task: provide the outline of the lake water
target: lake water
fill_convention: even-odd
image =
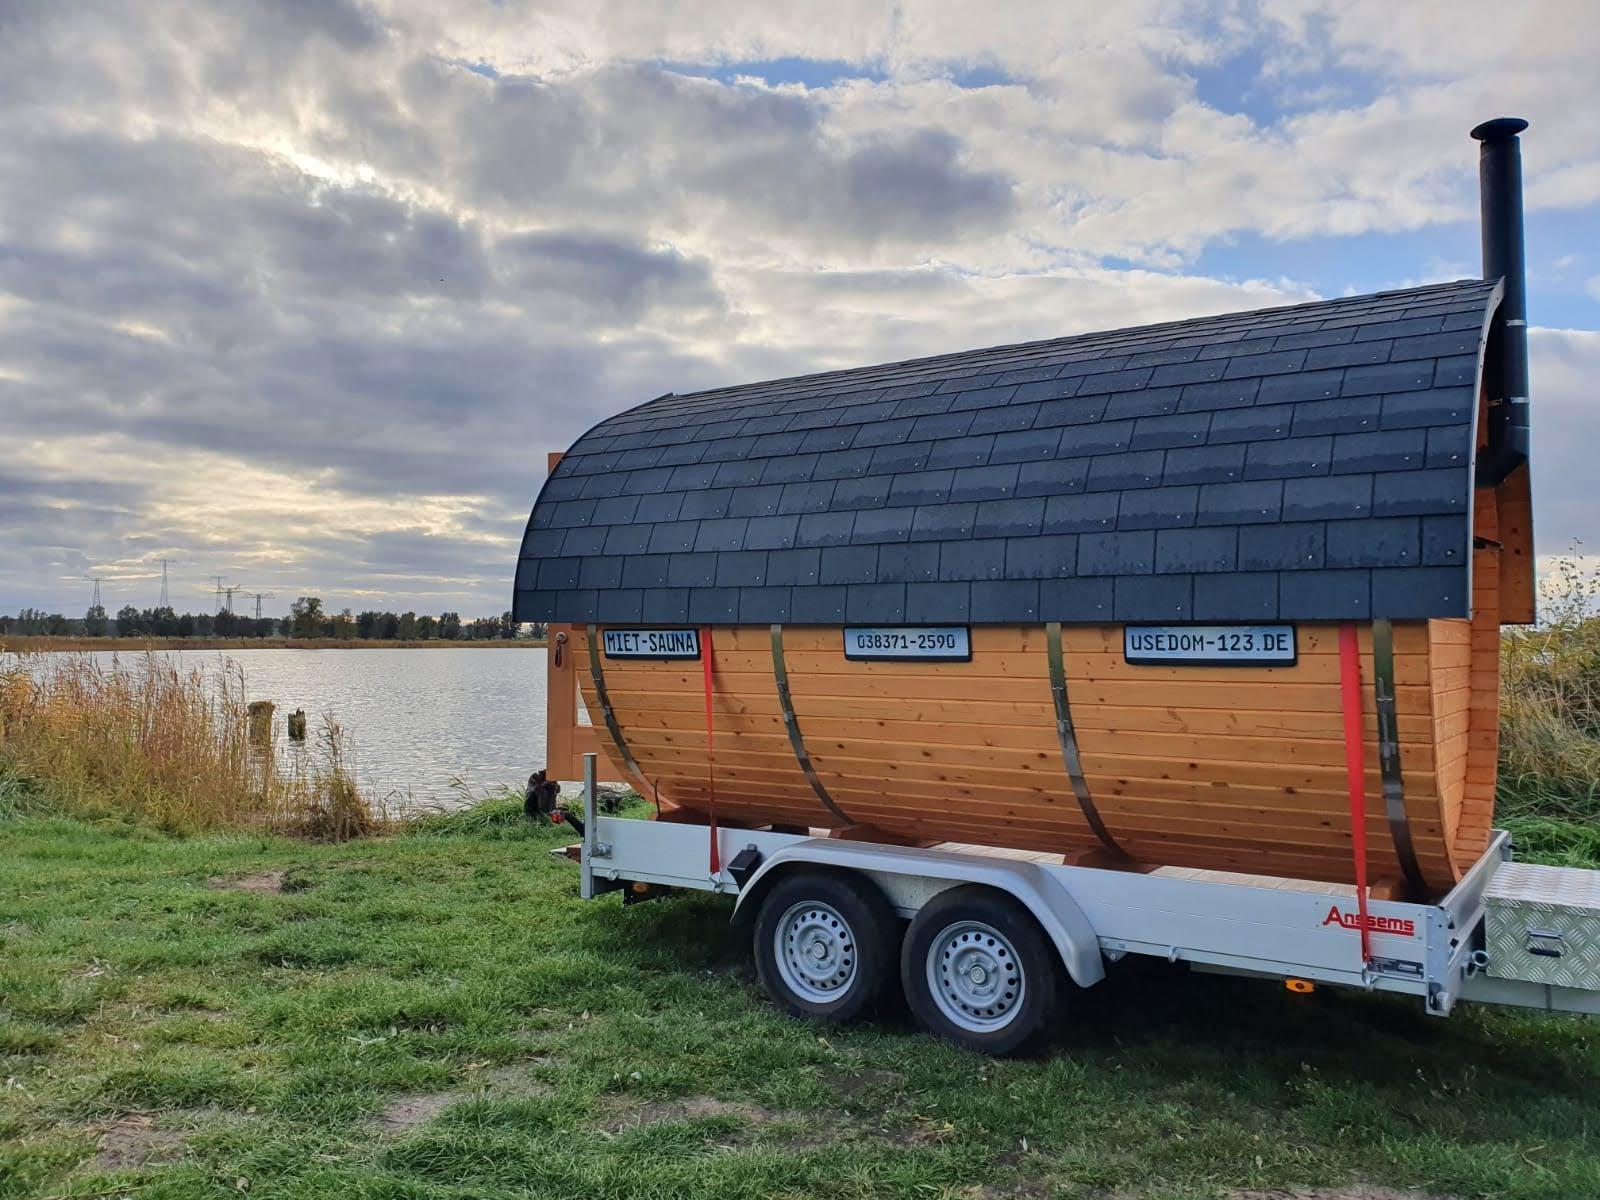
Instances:
[[[545,765],[546,650],[539,648],[461,648],[314,650],[281,649],[159,652],[185,666],[219,667],[227,659],[243,669],[248,698],[272,700],[277,706],[275,721],[281,739],[287,713],[303,707],[313,738],[325,715],[339,721],[358,781],[373,795],[395,804],[460,804],[467,789],[474,795],[510,784],[520,790],[531,772]],[[92,657],[108,664],[113,654],[97,651]]]

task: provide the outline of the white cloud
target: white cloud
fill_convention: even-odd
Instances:
[[[1297,1],[871,5],[838,0],[781,9],[722,0],[652,4],[569,0],[177,3],[10,9],[0,52],[0,403],[23,444],[0,467],[0,606],[80,603],[66,579],[164,554],[208,570],[249,570],[257,586],[363,596],[437,594],[463,610],[503,608],[514,540],[550,450],[605,414],[663,391],[1271,303],[1343,288],[1343,278],[1224,282],[1195,272],[1200,253],[1241,232],[1279,239],[1418,230],[1474,212],[1472,121],[1509,109],[1530,116],[1528,200],[1535,211],[1591,205],[1600,197],[1600,132],[1585,115],[1600,100],[1599,27],[1583,4],[1502,8]],[[1595,333],[1542,330],[1534,340],[1539,432],[1587,428]],[[784,58],[845,63],[837,80],[813,86],[718,81],[693,72]],[[1582,530],[1587,510],[1567,476],[1540,466],[1540,532]],[[1205,74],[1221,72],[1257,100],[1245,114],[1210,104]],[[1420,257],[1391,268],[1393,278],[1460,271]],[[1559,464],[1571,439],[1537,450]],[[995,86],[959,86],[978,68]]]
[[[1562,553],[1578,541],[1600,548],[1600,527],[1596,523],[1593,458],[1595,446],[1600,445],[1600,335],[1600,331],[1532,328],[1530,332],[1530,381],[1536,550],[1542,555]]]

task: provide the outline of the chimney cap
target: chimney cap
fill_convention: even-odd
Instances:
[[[1525,119],[1513,117],[1500,117],[1481,123],[1470,131],[1471,138],[1484,142],[1493,142],[1509,140],[1515,137],[1527,129],[1529,124]]]

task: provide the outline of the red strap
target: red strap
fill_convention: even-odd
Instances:
[[[1345,623],[1339,629],[1340,673],[1355,879],[1363,963],[1371,962],[1370,929],[1367,902],[1366,810],[1362,704],[1359,651],[1355,624]]]
[[[710,843],[709,852],[709,870],[712,875],[718,875],[721,869],[716,811],[716,800],[714,770],[713,724],[713,698],[712,631],[710,627],[704,627],[701,632],[707,744]]]

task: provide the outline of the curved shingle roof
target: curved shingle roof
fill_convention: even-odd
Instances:
[[[657,399],[601,422],[573,445],[546,482],[530,518],[516,574],[517,620],[631,623],[982,623],[1466,617],[1477,383],[1498,284],[1467,281],[1024,344]]]

